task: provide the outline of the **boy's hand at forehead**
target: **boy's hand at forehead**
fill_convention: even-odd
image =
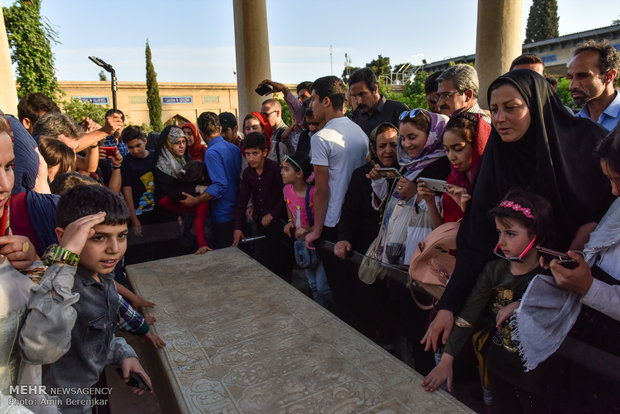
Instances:
[[[82,217],[69,224],[64,230],[59,228],[57,230],[62,230],[59,236],[59,245],[64,248],[76,254],[80,254],[87,240],[95,234],[94,226],[95,226],[104,222],[106,214],[105,212],[100,212],[98,213]]]

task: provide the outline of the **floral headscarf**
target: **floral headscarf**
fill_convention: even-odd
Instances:
[[[176,178],[187,161],[184,157],[180,157],[173,152],[172,145],[181,138],[185,138],[185,134],[183,133],[182,129],[176,126],[170,126],[168,131],[164,130],[160,136],[160,154],[157,160],[156,168],[168,175]],[[166,140],[162,143],[161,140]]]
[[[402,141],[400,135],[398,142],[397,153],[399,165],[406,168],[405,176],[409,181],[414,181],[421,172],[425,168],[440,158],[446,155],[443,145],[442,137],[445,126],[448,120],[447,116],[430,112],[423,109],[418,109],[430,117],[430,127],[426,144],[418,156],[412,159],[402,145]]]

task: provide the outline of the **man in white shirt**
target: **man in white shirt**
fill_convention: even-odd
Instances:
[[[344,104],[346,96],[346,90],[343,81],[335,76],[328,76],[317,79],[312,85],[311,104],[315,120],[321,124],[325,124],[323,128],[311,137],[311,153],[315,176],[314,211],[314,228],[306,237],[306,246],[313,249],[313,242],[321,238],[335,242],[337,238],[336,226],[340,218],[341,207],[354,170],[365,163],[368,152],[368,138],[359,126],[344,116]]]

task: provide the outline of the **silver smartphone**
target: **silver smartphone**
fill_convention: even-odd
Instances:
[[[436,192],[447,192],[449,191],[448,186],[446,181],[442,180],[421,177],[417,180],[424,182],[428,188]]]

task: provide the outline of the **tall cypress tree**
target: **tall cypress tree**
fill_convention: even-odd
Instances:
[[[146,46],[146,74],[147,96],[147,104],[149,111],[149,116],[151,128],[155,131],[161,131],[163,128],[161,117],[162,111],[162,105],[156,75],[152,61],[151,50],[147,39]]]
[[[526,38],[524,43],[529,43],[554,38],[559,36],[559,18],[557,12],[557,0],[533,0],[529,13],[526,29]]]
[[[40,0],[18,0],[8,8],[3,8],[3,12],[8,39],[11,49],[12,61],[17,63],[16,72],[16,80],[19,86],[17,91],[20,98],[29,93],[40,92],[55,100],[60,90],[55,76],[54,59],[51,49],[51,42],[56,42],[57,34],[45,20],[40,16]]]

